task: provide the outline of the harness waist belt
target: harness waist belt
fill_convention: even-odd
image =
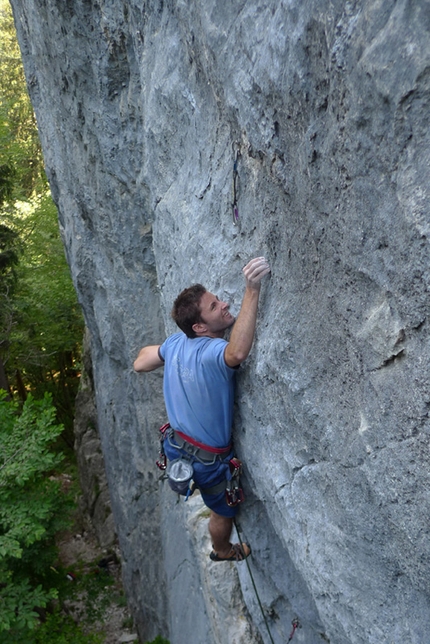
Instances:
[[[217,448],[203,444],[177,430],[172,429],[171,431],[175,440],[179,443],[183,444],[179,446],[192,454],[196,454],[201,457],[206,457],[212,459],[217,456],[221,457],[228,454],[232,449],[231,445],[223,448]]]
[[[203,488],[199,487],[201,493],[209,495],[216,495],[222,493],[220,492],[224,492],[227,486],[227,480],[223,480],[218,484],[209,488]]]

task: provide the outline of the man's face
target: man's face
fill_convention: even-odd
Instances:
[[[218,297],[207,291],[201,296],[200,305],[201,317],[203,322],[196,325],[196,330],[197,335],[205,335],[211,337],[223,337],[225,330],[232,326],[235,320],[234,316],[229,313],[229,306],[226,302],[220,301]]]

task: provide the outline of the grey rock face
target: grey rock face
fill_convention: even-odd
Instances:
[[[115,545],[116,534],[111,507],[105,467],[98,428],[97,410],[95,403],[94,388],[90,350],[90,339],[87,331],[84,336],[83,359],[83,365],[80,383],[80,388],[76,399],[74,425],[75,443],[74,448],[76,454],[82,495],[80,501],[83,517],[90,522],[92,527],[95,531],[100,546],[104,548]]]
[[[430,4],[425,0],[196,2],[45,0],[12,0],[29,88],[38,119],[47,168],[74,280],[91,334],[99,424],[114,514],[124,559],[125,580],[142,637],[166,632],[174,644],[182,641],[181,623],[201,634],[210,622],[198,585],[204,577],[194,558],[175,569],[188,546],[178,549],[171,532],[187,520],[183,506],[173,512],[152,465],[157,453],[156,427],[165,420],[161,391],[162,374],[134,375],[131,365],[141,345],[159,342],[174,329],[168,313],[173,299],[183,287],[199,280],[239,309],[243,287],[241,268],[253,255],[266,254],[273,271],[263,290],[255,346],[239,373],[234,438],[246,466],[244,486],[249,500],[240,517],[241,528],[253,547],[252,568],[275,643],[286,641],[295,615],[303,625],[294,636],[298,643],[371,644],[427,641],[430,624],[429,468],[429,200]],[[248,609],[265,642],[270,640],[243,564],[238,570]],[[237,152],[239,224],[233,225],[231,185]]]

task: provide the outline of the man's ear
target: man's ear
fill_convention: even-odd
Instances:
[[[198,335],[206,332],[207,331],[207,327],[205,323],[199,322],[192,325],[192,329],[196,335]]]

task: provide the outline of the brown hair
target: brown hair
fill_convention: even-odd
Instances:
[[[192,327],[195,324],[203,321],[201,317],[200,304],[201,298],[206,291],[205,287],[200,284],[196,284],[183,290],[178,296],[174,302],[171,315],[178,326],[189,338],[195,338],[196,335]]]

